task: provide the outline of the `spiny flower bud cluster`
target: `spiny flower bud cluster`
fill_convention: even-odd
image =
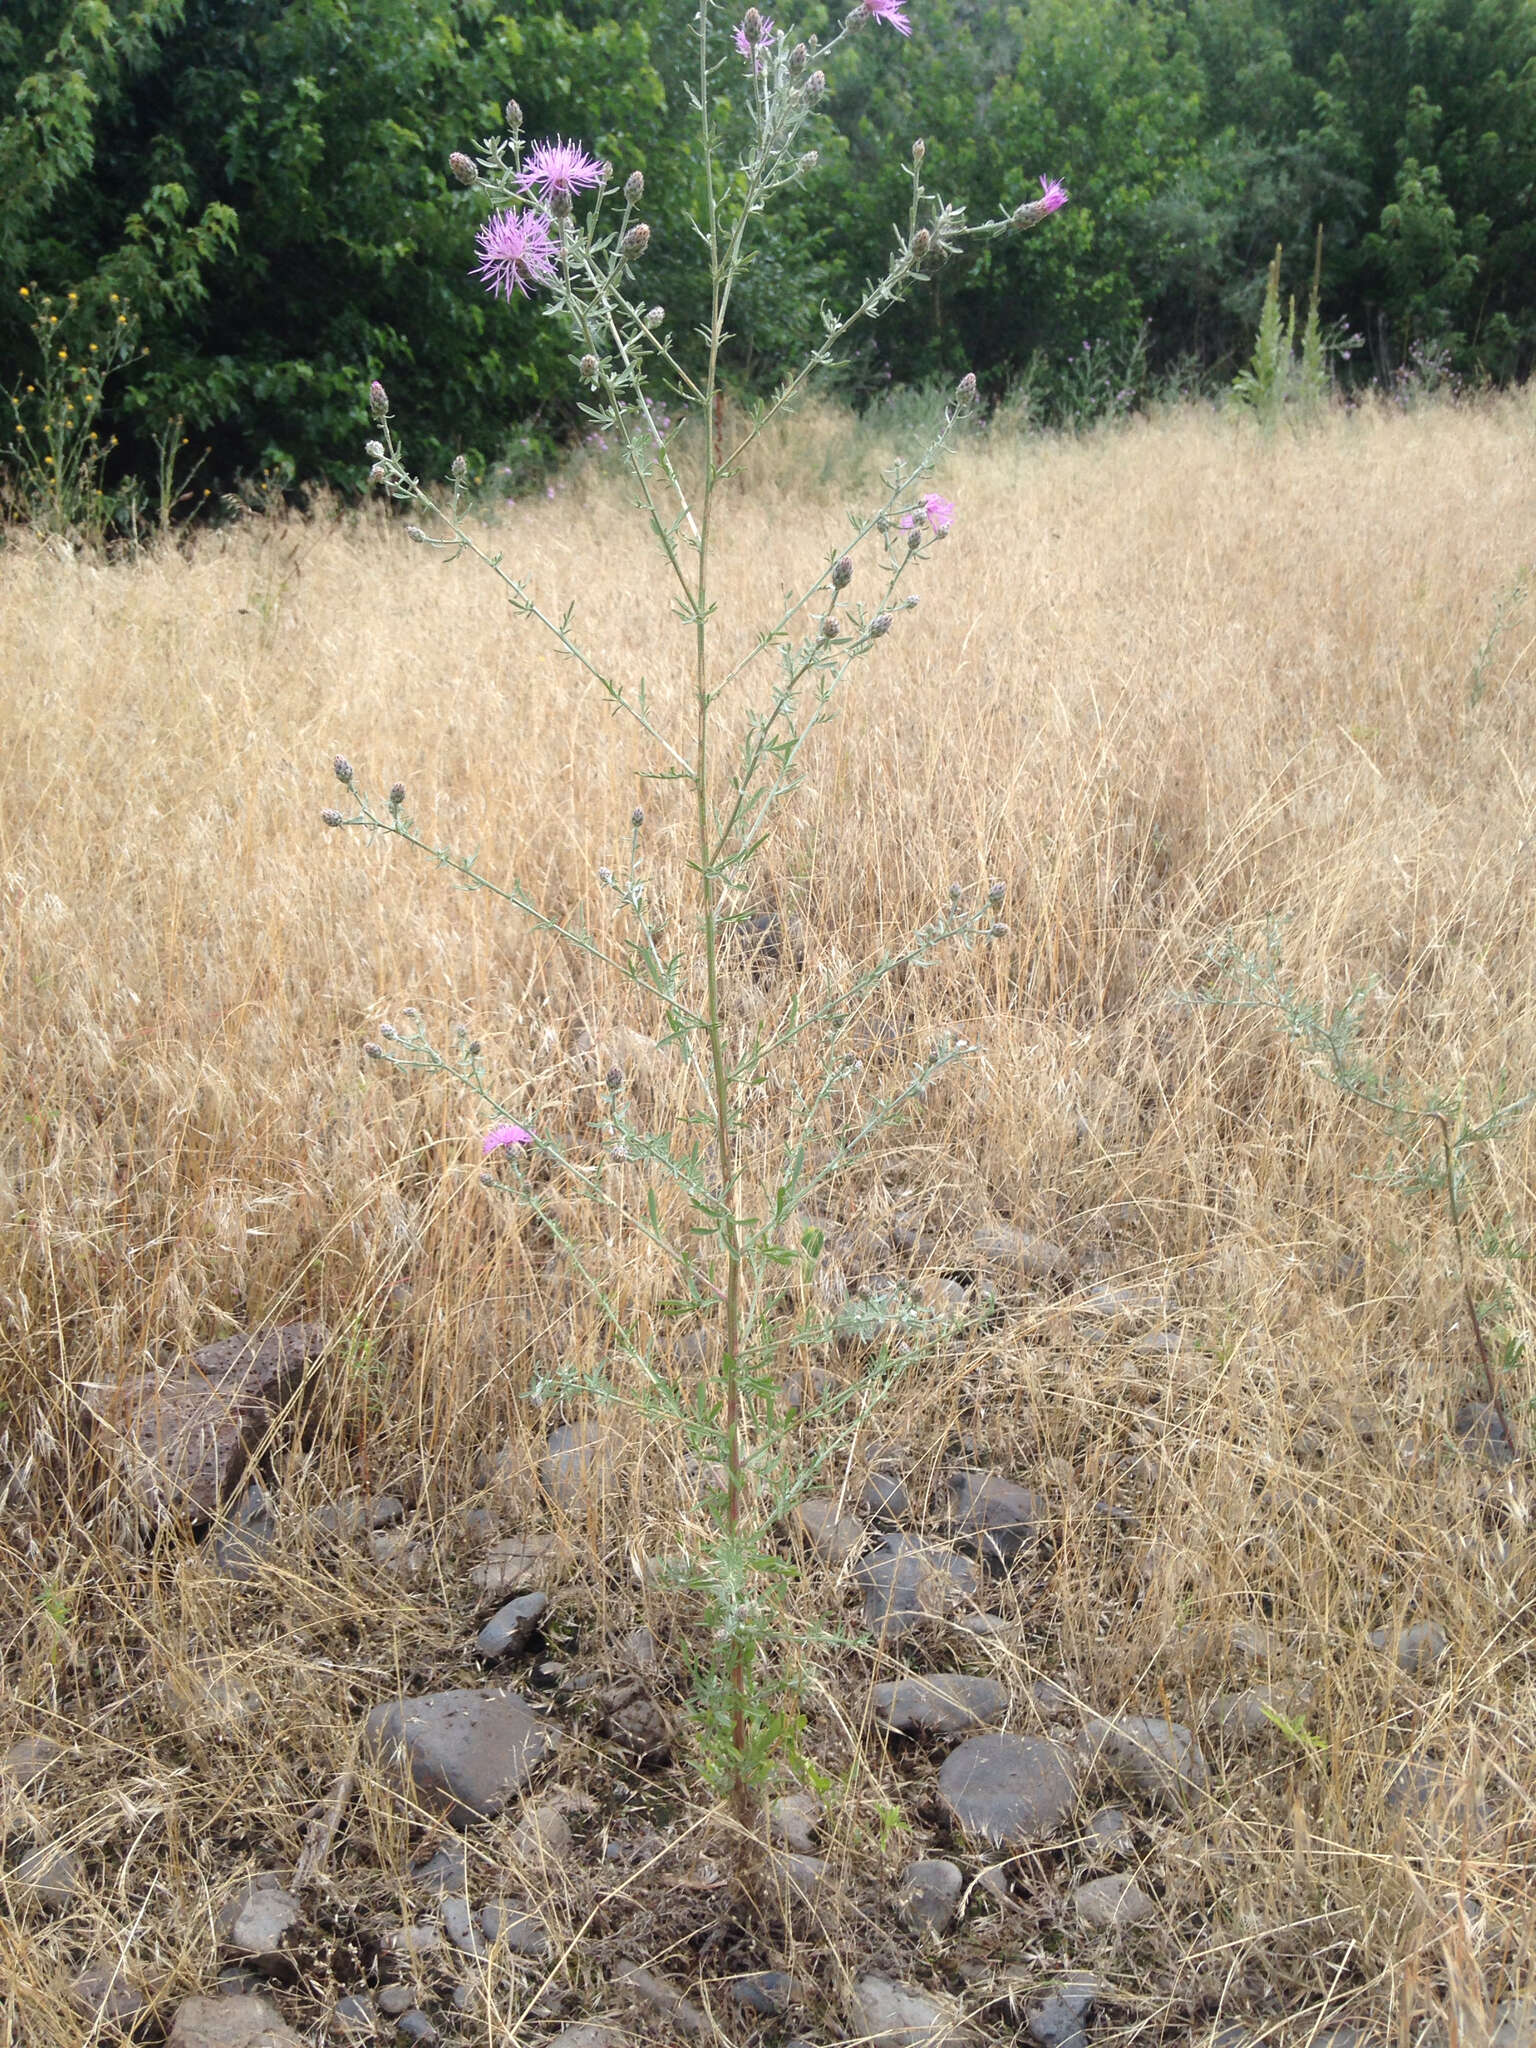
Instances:
[[[353,780],[353,770],[352,766],[345,756],[338,754],[333,760],[333,770],[337,780],[344,785],[350,785]]]
[[[815,170],[819,163],[819,151],[812,149],[803,153],[797,161],[797,168],[800,173],[806,175]]]
[[[334,828],[342,826],[345,822],[342,814],[333,807],[328,807],[321,812],[322,823],[329,827]]]
[[[406,788],[402,782],[397,781],[391,785],[389,793],[389,803],[391,810],[398,811],[404,803],[406,798]]]
[[[868,629],[870,639],[882,637],[889,632],[893,623],[893,616],[888,612],[882,612],[875,617]]]
[[[809,74],[805,81],[804,94],[808,102],[815,102],[826,92],[826,74],[819,69]]]
[[[925,141],[921,138],[914,140],[911,146],[911,159],[914,167],[920,167],[925,159],[926,151]]]
[[[383,461],[386,452],[383,444],[376,439],[368,441],[365,445],[365,452],[373,461]]]
[[[467,481],[468,470],[466,457],[461,453],[454,456],[451,466],[451,476],[454,483],[462,485]]]
[[[515,135],[521,130],[523,122],[523,110],[515,98],[509,98],[505,105],[504,116],[508,130]]]
[[[588,383],[596,382],[600,367],[598,359],[593,353],[587,353],[581,357],[578,366],[578,373],[582,380]]]
[[[841,623],[836,613],[829,613],[823,618],[820,628],[821,637],[827,641],[835,640],[841,632]]]
[[[977,381],[974,373],[967,373],[960,381],[957,387],[957,399],[961,405],[968,406],[975,404],[977,396]]]
[[[805,42],[800,42],[793,47],[788,58],[788,67],[792,76],[797,76],[803,72],[808,61],[808,51]]]
[[[457,181],[464,186],[472,186],[478,182],[479,172],[473,161],[462,152],[456,151],[450,153],[448,160],[450,170]]]
[[[624,185],[624,197],[630,205],[638,204],[644,193],[644,180],[643,173],[637,169],[630,174]]]
[[[649,245],[651,237],[651,228],[646,222],[638,222],[625,232],[620,245],[623,256],[634,258],[644,254]]]
[[[845,555],[836,562],[832,568],[830,580],[834,589],[841,590],[846,588],[852,580],[853,570],[851,558]]]
[[[381,382],[374,380],[369,386],[369,402],[371,414],[375,421],[381,422],[388,414],[389,404],[386,391]]]

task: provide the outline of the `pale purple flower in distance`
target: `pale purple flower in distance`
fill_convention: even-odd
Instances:
[[[509,1123],[494,1127],[485,1135],[482,1147],[483,1155],[487,1156],[500,1149],[534,1143],[534,1134],[518,1124]]]
[[[946,532],[954,520],[956,509],[954,503],[933,492],[924,497],[922,510],[927,522],[936,534]],[[915,524],[915,516],[909,512],[900,519],[899,525],[902,530],[910,531]]]
[[[603,180],[603,166],[578,144],[557,137],[552,141],[537,142],[529,151],[521,171],[520,182],[525,192],[534,193],[547,205],[558,199],[572,200],[577,192],[595,187]]]
[[[772,39],[774,32],[774,24],[771,17],[760,17],[757,36],[755,42],[750,34],[745,20],[735,28],[733,37],[734,45],[742,57],[751,61],[754,72],[761,68],[763,52]]]
[[[556,245],[543,218],[535,213],[508,209],[494,215],[479,229],[476,246],[481,259],[474,273],[492,294],[511,300],[514,290],[526,296],[532,289],[550,282],[555,278]]]
[[[1042,174],[1039,181],[1042,187],[1043,197],[1035,204],[1039,207],[1042,217],[1058,210],[1069,202],[1069,194],[1059,179],[1051,180]]]
[[[904,10],[904,0],[861,0],[862,9],[865,15],[875,20],[887,22],[905,36],[910,36],[912,32],[911,23]]]

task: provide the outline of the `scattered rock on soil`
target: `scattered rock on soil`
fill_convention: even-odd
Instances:
[[[818,1830],[823,1817],[823,1810],[819,1801],[809,1793],[796,1793],[777,1798],[771,1802],[768,1818],[770,1836],[775,1842],[790,1850],[806,1854],[814,1853]]]
[[[1087,2039],[1086,2018],[1096,1999],[1100,1988],[1096,1978],[1085,1974],[1074,1974],[1064,1978],[1039,2002],[1026,2010],[1025,2025],[1029,2038],[1043,2048],[1084,2048]]]
[[[533,1869],[542,1869],[550,1865],[564,1863],[574,1854],[574,1839],[564,1807],[556,1797],[548,1797],[529,1806],[520,1819],[511,1837],[511,1849],[516,1860]]]
[[[261,1875],[245,1884],[222,1906],[215,1924],[228,1950],[262,1968],[279,1958],[286,1934],[304,1918],[300,1900],[283,1887],[281,1879],[273,1875]]]
[[[1061,1246],[1047,1239],[1033,1236],[1006,1224],[994,1223],[978,1227],[973,1234],[972,1245],[979,1262],[992,1280],[1025,1284],[1065,1280],[1071,1275],[1071,1258]]]
[[[1080,1740],[1090,1762],[1107,1770],[1123,1788],[1161,1805],[1180,1810],[1209,1789],[1209,1773],[1203,1754],[1188,1728],[1157,1717],[1127,1715],[1109,1719],[1090,1717]]]
[[[549,1937],[541,1920],[533,1913],[503,1900],[486,1905],[480,1913],[480,1927],[486,1939],[493,1943],[499,1940],[514,1954],[530,1960],[538,1960],[547,1956],[550,1949]]]
[[[1270,1686],[1256,1686],[1235,1694],[1219,1696],[1208,1703],[1200,1717],[1200,1726],[1231,1744],[1250,1743],[1280,1732],[1280,1721],[1295,1723],[1310,1709],[1316,1689],[1306,1682]]]
[[[590,1418],[555,1428],[549,1435],[546,1455],[540,1466],[540,1480],[556,1504],[571,1513],[580,1513],[614,1490],[617,1483],[617,1454],[621,1444],[610,1429],[599,1418]]]
[[[90,1390],[86,1401],[97,1426],[98,1446],[116,1465],[142,1510],[157,1517],[181,1513],[197,1524],[210,1520],[240,1481],[251,1454],[300,1385],[307,1367],[329,1340],[324,1325],[293,1322],[258,1338],[232,1337],[207,1344],[165,1373],[143,1370],[118,1387]]]
[[[1469,1401],[1461,1404],[1455,1416],[1454,1429],[1460,1449],[1468,1456],[1481,1458],[1490,1465],[1502,1467],[1513,1463],[1517,1454],[1502,1413],[1490,1404]]]
[[[1089,1818],[1084,1829],[1084,1843],[1090,1854],[1101,1860],[1123,1860],[1134,1853],[1134,1840],[1129,1820],[1121,1808],[1109,1806],[1100,1809]]]
[[[28,1903],[49,1912],[63,1912],[74,1902],[81,1886],[81,1870],[77,1859],[69,1850],[56,1844],[47,1843],[33,1849],[21,1857],[15,1868],[14,1881]]]
[[[866,1590],[864,1614],[867,1627],[890,1638],[905,1632],[924,1619],[942,1616],[961,1600],[975,1595],[979,1579],[974,1565],[943,1547],[909,1535],[893,1533],[857,1565],[854,1576]]]
[[[1001,1723],[1011,1703],[1007,1687],[998,1681],[984,1676],[955,1673],[938,1673],[879,1684],[871,1694],[874,1716],[894,1732],[907,1735],[919,1734],[958,1735]]]
[[[798,1502],[792,1512],[799,1531],[822,1560],[834,1568],[841,1567],[859,1554],[868,1543],[868,1531],[855,1517],[839,1514],[836,1501],[829,1496],[810,1496]]]
[[[783,2015],[799,1995],[799,1988],[794,1977],[787,1971],[768,1970],[746,1974],[729,1981],[726,1986],[726,1998],[739,2010],[753,2015],[774,2017]]]
[[[216,1526],[212,1542],[212,1555],[215,1572],[221,1577],[236,1583],[249,1583],[257,1576],[269,1552],[276,1533],[276,1522],[271,1503],[260,1484],[253,1481],[244,1491],[233,1508]]]
[[[1002,1848],[1019,1849],[1044,1840],[1069,1816],[1076,1802],[1078,1787],[1074,1759],[1064,1747],[1047,1739],[988,1733],[965,1741],[948,1756],[938,1775],[938,1796],[966,1834]]]
[[[513,1596],[540,1591],[557,1580],[569,1558],[563,1541],[553,1533],[537,1532],[502,1539],[492,1544],[484,1563],[470,1572],[470,1584],[488,1601],[504,1601]]]
[[[1128,1874],[1117,1874],[1090,1880],[1078,1886],[1072,1893],[1072,1906],[1085,1924],[1096,1930],[1118,1930],[1133,1927],[1156,1915],[1156,1904]]]
[[[1486,1836],[1492,1824],[1490,1812],[1475,1779],[1461,1773],[1445,1762],[1411,1758],[1398,1768],[1388,1783],[1384,1801],[1389,1814],[1401,1821],[1414,1823],[1419,1829],[1455,1839],[1469,1835],[1474,1842]]]
[[[991,1570],[1007,1572],[1023,1550],[1034,1547],[1046,1527],[1046,1506],[1033,1491],[997,1473],[963,1468],[948,1475],[950,1526]]]
[[[65,1753],[63,1746],[48,1736],[38,1734],[21,1738],[0,1757],[0,1789],[26,1790],[40,1782],[47,1772]]]
[[[459,1828],[500,1813],[559,1744],[553,1725],[535,1716],[517,1693],[498,1689],[457,1689],[399,1702],[386,1702],[369,1713],[363,1732],[364,1746],[406,1794]]]
[[[475,1639],[475,1648],[482,1657],[495,1658],[514,1655],[528,1643],[548,1608],[548,1596],[540,1591],[518,1597],[502,1607],[482,1626]]]
[[[130,1974],[121,1960],[115,1963],[102,1962],[90,1964],[72,1979],[69,1989],[70,2003],[81,2015],[98,2028],[131,2029],[150,2009],[154,1996]]]
[[[702,2011],[677,1988],[656,1974],[639,1965],[619,1972],[617,1981],[641,1999],[643,2003],[660,2013],[680,2032],[695,2038],[709,2035],[712,2030]]]
[[[667,1715],[652,1694],[644,1679],[636,1677],[608,1689],[598,1702],[603,1733],[642,1765],[657,1766],[668,1760],[674,1741],[674,1731]]]
[[[941,1938],[953,1923],[958,1912],[964,1885],[962,1872],[957,1865],[946,1859],[923,1859],[908,1866],[902,1877],[896,1898],[896,1911],[903,1925],[914,1934]]]
[[[904,1983],[868,1974],[857,1981],[849,1997],[848,2015],[855,2036],[873,2048],[961,2048],[971,2040],[951,2006]]]
[[[890,1471],[876,1470],[866,1478],[859,1496],[859,1507],[871,1520],[888,1527],[898,1527],[910,1517],[912,1511],[908,1488],[898,1475]]]
[[[1388,1628],[1379,1628],[1371,1632],[1368,1638],[1371,1647],[1382,1653],[1393,1646],[1396,1661],[1401,1669],[1411,1676],[1427,1678],[1445,1654],[1447,1647],[1447,1634],[1442,1624],[1434,1620],[1409,1624],[1394,1640]]]
[[[1536,1997],[1508,1998],[1499,2004],[1494,2015],[1494,2028],[1488,2048],[1536,2048]]]
[[[472,1919],[467,1899],[457,1895],[444,1896],[441,1908],[441,1924],[443,1934],[455,1949],[477,1961],[482,1961],[488,1952],[487,1944]]]
[[[299,2037],[283,2021],[275,2006],[266,1997],[250,1994],[215,1996],[193,1996],[178,2007],[166,2048],[304,2048]]]

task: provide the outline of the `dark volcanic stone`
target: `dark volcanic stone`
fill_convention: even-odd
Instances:
[[[271,1547],[276,1527],[271,1505],[261,1486],[254,1482],[245,1490],[236,1506],[214,1531],[212,1546],[214,1567],[219,1576],[237,1583],[247,1583],[256,1577]]]
[[[496,1612],[477,1634],[474,1647],[483,1657],[494,1658],[515,1654],[526,1645],[546,1612],[549,1601],[543,1592],[535,1592],[512,1600]]]
[[[785,2013],[797,1994],[796,1980],[787,1972],[770,1970],[752,1973],[731,1980],[726,1987],[727,1999],[742,2011],[763,2016],[778,2016]]]
[[[964,1886],[963,1874],[957,1865],[946,1859],[926,1859],[912,1863],[903,1874],[896,1900],[897,1915],[910,1932],[940,1937],[952,1926],[958,1910]]]
[[[558,1733],[548,1722],[535,1716],[517,1693],[499,1689],[457,1689],[401,1702],[387,1702],[372,1710],[364,1727],[364,1745],[420,1804],[460,1828],[500,1813],[558,1745]]]
[[[964,1742],[948,1756],[938,1776],[939,1797],[966,1834],[1006,1849],[1020,1849],[1046,1839],[1073,1811],[1079,1790],[1072,1754],[1049,1739],[987,1733]]]
[[[325,1326],[293,1322],[260,1338],[234,1337],[209,1343],[167,1372],[142,1371],[114,1389],[88,1395],[100,1449],[113,1461],[144,1510],[158,1517],[179,1513],[198,1523],[211,1519],[242,1477],[251,1454],[300,1385],[307,1367],[329,1341]]]
[[[1046,1508],[1035,1492],[1001,1475],[973,1469],[953,1471],[948,1478],[950,1524],[957,1535],[967,1541],[984,1563],[994,1570],[1007,1571],[1023,1551],[1037,1544],[1046,1526]]]
[[[867,1626],[889,1638],[901,1634],[924,1619],[944,1615],[961,1600],[974,1595],[979,1581],[974,1566],[941,1546],[899,1533],[890,1535],[856,1566],[854,1577],[866,1590],[864,1612]]]
[[[942,1673],[879,1684],[872,1691],[874,1715],[897,1733],[958,1735],[1003,1721],[1011,1700],[1007,1687],[992,1678],[956,1673]]]
[[[594,1417],[558,1427],[550,1432],[546,1455],[540,1466],[540,1480],[551,1497],[568,1512],[579,1512],[596,1503],[617,1486],[616,1459],[617,1441],[607,1426]]]
[[[1084,1726],[1082,1744],[1094,1764],[1104,1767],[1126,1789],[1156,1803],[1179,1810],[1209,1791],[1209,1771],[1198,1744],[1188,1728],[1157,1717],[1127,1715],[1110,1719],[1090,1718]]]

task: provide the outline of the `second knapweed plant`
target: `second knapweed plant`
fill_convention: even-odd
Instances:
[[[476,531],[463,461],[435,493],[408,470],[383,387],[370,387],[372,481],[419,514],[412,541],[477,561],[644,736],[656,779],[683,793],[690,822],[689,902],[659,902],[639,807],[627,823],[628,852],[595,878],[614,912],[608,930],[542,907],[516,879],[497,883],[414,829],[398,782],[382,804],[365,795],[345,758],[334,767],[353,804],[325,821],[402,839],[578,950],[629,992],[633,1020],[677,1067],[682,1107],[660,1129],[646,1126],[617,1067],[605,1087],[601,1163],[500,1096],[474,1040],[441,1050],[419,1023],[366,1047],[374,1059],[456,1077],[485,1105],[487,1184],[537,1217],[601,1312],[638,1395],[603,1371],[558,1373],[535,1389],[545,1399],[636,1405],[685,1445],[702,1487],[706,1531],[673,1569],[689,1595],[696,1734],[705,1771],[749,1826],[798,1729],[797,1680],[803,1645],[786,1624],[784,1516],[866,1417],[891,1373],[952,1330],[915,1298],[844,1303],[813,1284],[823,1240],[812,1205],[871,1138],[912,1114],[939,1074],[972,1050],[954,1034],[928,1046],[883,1089],[873,1089],[849,1040],[874,990],[946,948],[1000,937],[1000,887],[956,884],[925,926],[808,1002],[791,993],[776,1010],[731,1001],[732,986],[751,977],[754,879],[779,814],[851,674],[897,632],[917,597],[908,585],[938,562],[960,513],[929,482],[956,429],[977,407],[975,377],[964,377],[918,458],[887,473],[880,498],[827,545],[824,568],[753,632],[720,615],[714,580],[728,480],[765,426],[798,399],[852,338],[966,246],[1035,226],[1067,202],[1062,185],[1042,176],[1040,196],[976,225],[926,187],[922,141],[911,146],[909,208],[886,268],[844,312],[823,311],[823,338],[731,436],[717,407],[733,297],[768,204],[817,171],[807,132],[829,92],[829,69],[855,32],[914,28],[900,0],[861,0],[830,40],[796,39],[754,8],[728,24],[703,0],[694,25],[702,193],[695,223],[709,310],[700,332],[675,336],[644,281],[652,239],[640,171],[623,178],[571,139],[527,140],[517,103],[506,106],[506,133],[449,160],[453,176],[486,198],[475,276],[496,297],[535,299],[567,329],[585,429],[622,453],[671,603],[691,642],[684,714],[671,716],[642,680],[611,673],[584,644],[575,606],[537,592]],[[611,1210],[623,1179],[625,1219],[669,1270],[667,1312],[696,1324],[708,1339],[686,1374],[661,1338],[617,1298],[570,1219],[573,1194]],[[863,1345],[864,1367],[849,1385],[794,1369],[841,1338]],[[678,421],[689,415],[715,428],[685,450]]]

